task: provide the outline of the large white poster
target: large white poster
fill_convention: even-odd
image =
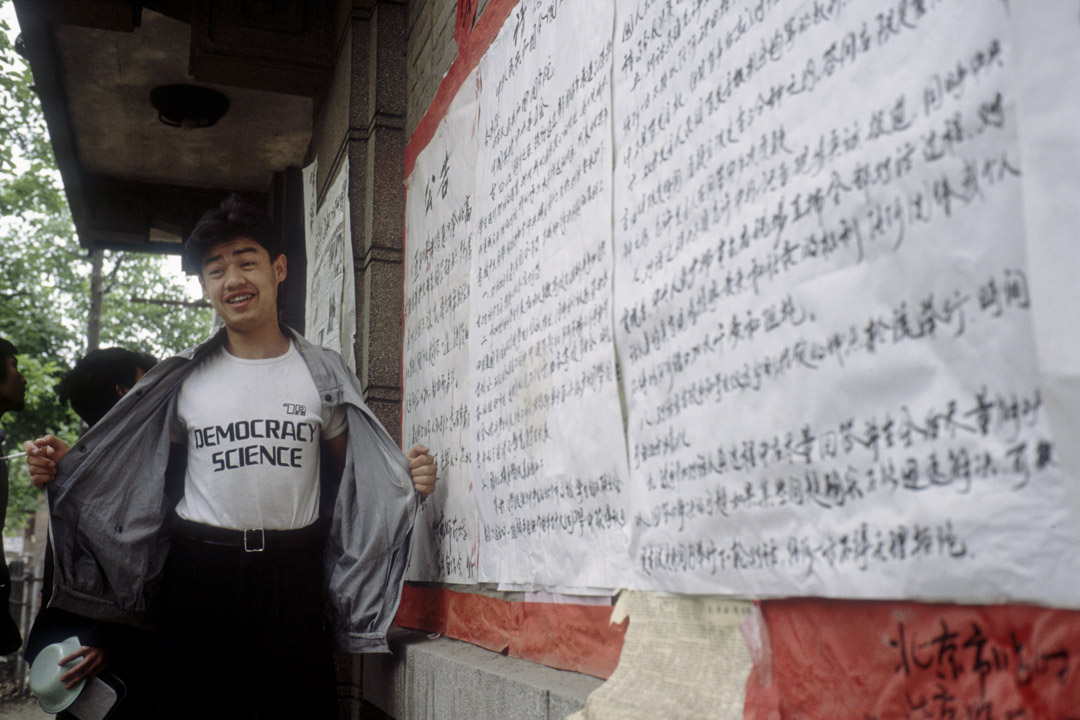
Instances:
[[[407,209],[405,438],[433,445],[450,480],[430,504],[412,577],[561,590],[629,586],[682,592],[995,601],[1006,599],[1075,606],[1079,591],[1080,492],[1068,490],[1080,456],[1058,440],[1080,425],[1077,345],[1061,310],[1072,298],[1075,132],[1061,97],[1076,82],[1067,69],[1080,28],[1077,9],[952,0],[586,2],[520,2],[418,162],[410,182]],[[1047,51],[1064,60],[1051,71],[1040,70]]]
[[[470,343],[474,487],[481,524],[480,579],[550,588],[617,587],[627,578],[628,507],[625,445],[617,389],[612,331],[611,120],[612,4],[597,2],[542,2],[524,0],[514,10],[478,67],[480,79],[476,209],[474,213]]]
[[[470,232],[475,208],[475,163],[478,144],[475,72],[459,91],[431,141],[419,155],[407,183],[405,246],[405,302],[403,447],[424,443],[436,456],[440,477],[435,493],[422,504],[413,539],[408,580],[472,583],[478,582],[479,539],[471,473],[469,377],[469,322],[472,239]]]
[[[305,211],[305,226],[307,233],[307,301],[305,317],[305,335],[311,342],[339,351],[351,369],[355,370],[355,354],[353,348],[355,333],[355,282],[352,255],[348,193],[349,166],[346,159],[327,191],[323,202],[312,217],[312,210],[316,196],[314,187],[317,167],[315,163],[304,169],[304,187]]]
[[[1080,589],[1077,518],[1070,515],[1036,373],[1021,191],[1023,176],[1008,4],[978,0],[932,1],[721,2],[617,0],[615,57],[615,331],[625,380],[632,484],[632,560],[638,586],[690,592],[991,600],[1008,598],[1074,605]]]

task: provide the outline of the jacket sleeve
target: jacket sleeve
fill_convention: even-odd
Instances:
[[[345,469],[334,506],[326,556],[326,570],[335,638],[339,649],[351,652],[387,652],[386,635],[400,601],[408,559],[413,525],[419,501],[412,484],[408,463],[401,451],[368,411],[348,404],[349,438]]]
[[[167,424],[174,409],[174,389],[178,387],[186,361],[175,357],[159,364],[101,420],[83,435],[59,463],[57,477],[47,488],[54,556],[54,589],[49,605],[97,620],[146,627],[150,624],[146,587],[160,575],[168,545],[164,526],[168,508],[163,497],[164,475],[170,449]]]

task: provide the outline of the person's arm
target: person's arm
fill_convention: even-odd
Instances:
[[[26,460],[30,470],[31,481],[34,486],[40,489],[56,478],[56,465],[66,454],[70,449],[67,443],[52,435],[47,435],[34,441],[25,441],[22,446],[27,453]]]
[[[410,464],[411,474],[415,489],[422,497],[426,497],[435,491],[437,479],[437,470],[434,458],[427,447],[417,444],[404,453]]]

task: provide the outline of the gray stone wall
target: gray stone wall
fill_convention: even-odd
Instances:
[[[602,680],[579,674],[557,670],[506,656],[446,638],[430,637],[421,632],[395,628],[387,635],[392,654],[363,656],[365,700],[389,717],[402,720],[561,720],[583,708],[589,694],[602,684]]]
[[[404,212],[404,167],[406,92],[406,0],[356,0],[342,4],[337,59],[330,90],[317,112],[309,159],[319,157],[318,187],[321,196],[330,181],[339,171],[347,157],[349,164],[349,192],[354,270],[356,285],[357,335],[354,351],[366,401],[390,433],[400,440],[400,364],[402,333],[402,231]]]

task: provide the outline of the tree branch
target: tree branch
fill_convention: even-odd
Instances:
[[[198,308],[208,308],[212,305],[205,299],[193,301],[163,299],[145,298],[132,295],[129,300],[133,303],[141,303],[166,306],[178,306]]]
[[[110,293],[115,286],[115,280],[119,270],[125,258],[125,253],[119,253],[116,258],[115,264],[114,265],[103,279],[103,295]]]

